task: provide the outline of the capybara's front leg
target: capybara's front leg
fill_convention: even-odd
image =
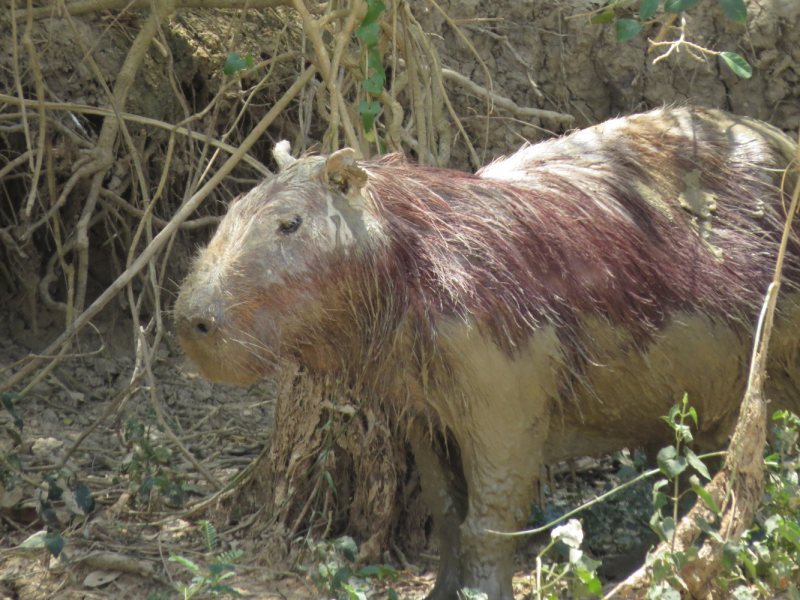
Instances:
[[[515,552],[518,538],[500,535],[494,532],[512,532],[526,527],[530,517],[530,504],[533,499],[541,462],[542,446],[547,430],[547,415],[532,428],[538,432],[531,435],[511,435],[489,441],[492,447],[482,444],[483,440],[475,440],[472,449],[462,448],[465,472],[469,488],[469,510],[461,529],[463,587],[478,590],[486,594],[490,600],[514,600],[512,581],[515,569]],[[475,445],[484,445],[479,451],[475,451]]]
[[[453,457],[443,453],[437,441],[431,437],[431,430],[423,417],[417,417],[409,432],[409,436],[418,470],[420,474],[423,500],[431,512],[440,556],[437,578],[434,587],[425,600],[458,600],[458,592],[463,586],[461,564],[460,524],[464,519],[467,500],[464,496],[463,485],[458,485],[458,481],[464,478],[459,465],[455,465]]]

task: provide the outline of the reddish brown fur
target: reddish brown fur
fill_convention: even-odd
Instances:
[[[600,427],[605,418],[589,398],[617,402],[595,386],[609,379],[604,367],[630,358],[630,368],[684,336],[694,315],[701,319],[700,343],[714,344],[733,329],[741,353],[771,275],[783,221],[776,171],[786,165],[787,140],[765,126],[702,110],[674,109],[632,117],[525,150],[474,175],[409,165],[396,155],[355,166],[344,154],[301,159],[236,203],[182,290],[176,309],[181,340],[188,353],[210,378],[244,384],[277,368],[280,358],[294,358],[316,375],[336,374],[412,416],[417,413],[452,432],[466,459],[462,474],[469,487],[469,511],[463,515],[431,495],[442,546],[442,565],[433,596],[450,598],[464,584],[483,589],[492,597],[509,596],[509,542],[483,537],[483,528],[513,528],[525,499],[542,457],[559,455],[542,449],[559,435],[549,416],[550,405],[561,400],[565,429]],[[635,432],[620,443],[646,443],[658,410],[666,413],[678,390],[658,391],[661,380],[683,381],[685,372],[646,372],[630,383],[620,409],[608,412],[608,427]],[[509,424],[502,411],[527,411],[526,405],[492,394],[491,373],[473,374],[479,356],[527,382],[531,372],[554,375],[530,391],[530,427],[499,441]],[[739,398],[720,382],[725,398],[698,398],[708,435],[728,425]],[[779,342],[787,351],[776,359],[787,376],[775,379],[789,397],[800,383],[795,333]],[[427,488],[444,484],[447,459],[433,458],[418,436],[412,438]],[[789,245],[783,294],[795,294],[800,280],[800,248],[794,238]],[[634,407],[640,388],[663,397],[641,400],[641,423]],[[295,234],[281,233],[297,214],[304,222]],[[785,312],[792,320],[796,304],[783,302]],[[634,415],[632,425],[619,418],[619,410]],[[688,379],[685,386],[705,390],[703,383]],[[441,489],[459,505],[456,491]],[[720,359],[719,365],[738,364],[742,361]],[[491,353],[499,347],[505,360]]]

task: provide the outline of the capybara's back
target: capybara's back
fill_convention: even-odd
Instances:
[[[525,148],[475,174],[409,165],[396,155],[358,163],[351,150],[295,160],[280,152],[283,169],[234,204],[182,287],[175,311],[181,344],[206,378],[245,385],[275,371],[284,358],[301,363],[313,377],[334,376],[362,389],[366,396],[394,407],[405,420],[439,539],[440,567],[432,598],[454,598],[462,587],[481,589],[492,599],[512,597],[513,540],[486,532],[514,530],[525,524],[541,462],[669,441],[669,429],[658,419],[687,394],[699,417],[698,445],[722,448],[732,428],[745,386],[754,322],[773,273],[784,218],[780,179],[795,149],[792,140],[766,124],[709,110],[676,108],[616,119],[566,137]],[[777,405],[797,409],[800,387],[800,295],[800,249],[794,237],[789,243],[775,331],[770,350],[766,396]],[[451,442],[443,453],[429,434],[440,430]]]

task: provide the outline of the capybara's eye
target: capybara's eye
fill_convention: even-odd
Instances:
[[[278,228],[279,232],[286,235],[291,234],[297,231],[302,223],[302,218],[297,215],[287,220],[281,221]]]

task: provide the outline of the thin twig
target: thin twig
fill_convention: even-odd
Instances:
[[[29,53],[31,70],[34,76],[39,120],[39,137],[37,145],[36,161],[34,166],[29,195],[24,212],[26,218],[30,218],[32,207],[38,193],[38,184],[42,163],[45,145],[46,127],[46,119],[45,110],[42,104],[44,100],[44,85],[36,51],[31,38],[32,20],[30,11],[22,41]],[[28,0],[28,9],[31,10],[32,6],[31,0]]]
[[[18,45],[17,40],[18,37],[16,19],[12,19],[12,68],[14,76],[15,86],[19,101],[24,103],[24,96],[19,71]],[[32,152],[32,145],[27,116],[23,110],[22,119],[23,119],[26,147],[28,152]],[[31,155],[30,160],[30,169],[33,170],[34,166],[33,158]],[[13,11],[15,8],[16,0],[11,0],[11,5]]]
[[[197,132],[192,132],[183,127],[178,126],[155,119],[129,113],[121,112],[120,115],[124,120],[172,131],[178,134],[200,140],[204,140],[206,136]],[[70,103],[44,102],[44,107],[49,110],[56,110],[103,116],[114,116],[114,111],[86,105]],[[15,97],[0,93],[0,102],[11,104],[17,106],[34,107],[38,104],[34,101],[26,100],[20,101]],[[263,164],[249,155],[245,155],[242,160],[265,176],[272,175],[271,171]],[[208,142],[213,146],[220,148],[232,155],[238,151],[236,147],[211,138]]]
[[[504,109],[519,117],[531,117],[547,119],[558,123],[571,124],[575,122],[575,117],[568,114],[534,108],[525,107],[521,107],[509,99],[498,95],[475,83],[459,73],[445,68],[442,72],[443,77],[456,83],[465,89],[476,95],[484,98],[491,95],[494,105]]]

